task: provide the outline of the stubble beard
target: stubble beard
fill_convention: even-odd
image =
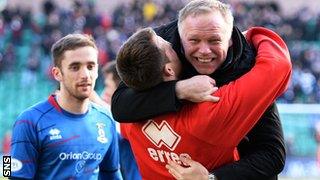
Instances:
[[[73,92],[72,88],[70,91],[70,88],[66,87],[66,91],[68,92],[69,96],[79,101],[80,102],[82,102],[89,98],[89,95],[82,95],[80,92],[79,94],[76,87]],[[90,91],[92,92],[91,89]]]

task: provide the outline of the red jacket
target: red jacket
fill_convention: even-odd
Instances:
[[[242,139],[256,123],[271,103],[285,91],[291,74],[291,64],[288,50],[282,39],[276,33],[264,28],[252,28],[247,32],[246,36],[249,42],[252,43],[257,50],[256,63],[252,70],[235,81],[221,87],[214,95],[220,97],[220,101],[217,103],[206,102],[195,104],[191,103],[184,106],[180,112],[159,116],[142,123],[121,124],[121,131],[124,137],[129,140],[138,164],[143,179],[168,179],[173,178],[167,171],[165,167],[168,159],[179,162],[179,154],[188,154],[192,159],[201,163],[209,170],[214,169],[224,164],[234,161],[233,151]]]

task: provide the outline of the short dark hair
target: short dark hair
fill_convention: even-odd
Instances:
[[[162,74],[164,66],[167,61],[167,58],[163,50],[157,47],[153,39],[156,35],[154,31],[150,28],[145,28],[138,31],[129,38],[121,47],[116,58],[117,62],[117,68],[119,75],[124,82],[127,86],[136,90],[144,90],[157,85],[164,80]]]
[[[97,49],[95,42],[92,36],[91,36],[84,34],[70,34],[62,38],[55,43],[53,45],[51,49],[52,56],[53,60],[54,66],[61,68],[61,62],[64,57],[65,50],[66,51],[71,50],[74,50],[81,47],[90,46],[96,49]]]
[[[103,74],[105,75],[109,73],[113,74],[113,79],[116,84],[116,86],[118,86],[121,80],[118,74],[116,67],[116,62],[115,60],[110,62],[109,62],[103,66],[102,71]]]

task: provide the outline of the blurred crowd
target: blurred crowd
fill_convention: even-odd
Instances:
[[[99,50],[99,59],[101,66],[114,59],[118,50],[121,45],[134,31],[140,27],[149,26],[155,27],[168,22],[176,18],[178,10],[185,5],[179,0],[174,1],[166,0],[161,1],[141,0],[133,0],[116,7],[111,15],[96,12],[94,1],[74,1],[72,9],[61,9],[52,1],[43,1],[41,13],[35,13],[30,10],[22,9],[11,9],[7,8],[3,9],[0,15],[0,77],[19,70],[23,73],[22,84],[35,83],[39,75],[47,75],[49,80],[51,77],[49,71],[51,64],[50,49],[52,44],[66,34],[74,32],[81,32],[92,34],[96,40]],[[276,2],[253,3],[243,2],[236,2],[231,4],[235,18],[235,23],[241,30],[245,30],[253,26],[263,26],[272,29],[281,35],[285,40],[289,47],[293,63],[294,70],[293,77],[289,89],[278,101],[285,103],[320,103],[320,14],[315,16],[305,9],[301,9],[292,16],[288,17],[283,16],[281,9]]]

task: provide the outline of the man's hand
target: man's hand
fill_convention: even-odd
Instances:
[[[187,100],[193,102],[200,102],[207,101],[218,102],[220,98],[215,96],[212,96],[212,92],[213,93],[219,89],[215,87],[216,83],[215,80],[205,75],[198,75],[189,79],[183,80],[178,81],[176,85],[176,94],[179,99],[182,99]]]
[[[209,176],[209,173],[205,167],[199,163],[195,161],[194,161],[190,158],[183,156],[180,155],[180,159],[182,163],[189,167],[184,167],[173,161],[168,161],[168,163],[166,166],[166,167],[171,175],[173,175],[174,178],[178,180],[208,180]]]

